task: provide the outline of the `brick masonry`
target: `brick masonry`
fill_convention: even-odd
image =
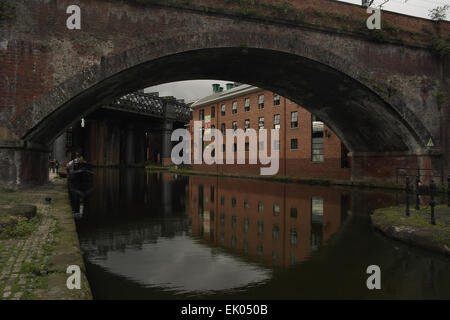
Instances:
[[[199,0],[191,1],[190,8],[180,4],[140,6],[131,3],[96,0],[82,3],[82,30],[67,30],[65,10],[73,1],[48,2],[37,0],[17,0],[14,18],[0,21],[0,139],[13,139],[48,145],[71,123],[119,95],[158,83],[197,78],[221,78],[252,84],[281,94],[312,111],[325,121],[354,153],[395,151],[412,153],[433,151],[444,155],[429,155],[438,159],[438,167],[448,173],[450,129],[448,125],[449,98],[439,105],[436,97],[442,92],[450,97],[450,64],[448,58],[437,59],[427,47],[425,33],[437,31],[445,39],[450,33],[450,24],[445,22],[438,26],[433,22],[396,14],[383,13],[385,26],[398,31],[398,37],[391,34],[385,43],[360,30],[368,14],[360,7],[325,0],[289,1],[294,8],[303,10],[306,23],[295,23],[287,19],[271,13],[270,8],[246,17],[239,14],[239,5]],[[433,148],[426,147],[430,136],[435,144]],[[18,178],[7,175],[9,185]],[[3,167],[8,173],[14,169]],[[417,158],[413,165],[421,163]]]

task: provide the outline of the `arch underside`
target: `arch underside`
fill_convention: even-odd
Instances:
[[[360,152],[412,151],[419,150],[424,137],[420,136],[400,114],[397,110],[364,85],[343,73],[323,64],[301,56],[272,50],[235,47],[193,50],[157,58],[121,71],[99,82],[68,100],[50,114],[46,116],[23,135],[24,140],[47,144],[53,141],[67,126],[101,106],[124,94],[150,86],[175,81],[201,79],[221,79],[251,84],[275,92],[292,100],[319,117],[338,135],[350,151]]]

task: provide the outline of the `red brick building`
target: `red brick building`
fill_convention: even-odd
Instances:
[[[224,133],[226,129],[241,129],[252,128],[257,131],[261,128],[279,130],[279,140],[275,146],[279,151],[279,168],[278,175],[298,177],[319,178],[350,179],[349,161],[346,149],[334,132],[313,115],[295,103],[277,94],[254,86],[244,85],[228,84],[225,91],[217,85],[213,85],[215,93],[199,100],[192,104],[193,116],[190,124],[191,134],[193,134],[193,121],[203,121],[202,128],[210,127],[220,130]],[[248,151],[246,153],[246,164],[216,164],[210,165],[204,164],[192,164],[193,169],[203,171],[214,171],[228,173],[239,173],[260,174],[260,167],[268,167],[260,164],[248,164]],[[270,138],[268,138],[268,149],[270,150]],[[244,149],[248,150],[248,141]]]

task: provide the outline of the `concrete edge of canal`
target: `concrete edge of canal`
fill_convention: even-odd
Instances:
[[[450,208],[444,205],[436,206],[436,225],[430,224],[430,209],[427,207],[417,210],[411,209],[408,217],[406,214],[406,207],[402,206],[382,208],[376,209],[371,216],[371,223],[374,228],[386,236],[406,243],[415,246],[449,256],[450,256]]]
[[[45,300],[92,300],[92,294],[86,275],[86,270],[83,259],[75,223],[72,212],[66,179],[52,177],[49,183],[38,187],[8,192],[0,191],[0,202],[4,204],[32,204],[37,206],[39,219],[31,233],[21,237],[0,239],[0,299]],[[66,272],[69,266],[78,266],[81,272],[80,277],[81,289],[71,289],[67,287],[68,278],[72,276]],[[51,198],[50,204],[46,203],[45,198]]]
[[[266,176],[238,173],[240,174],[209,171],[199,171],[188,169],[172,167],[166,167],[154,165],[148,165],[144,168],[149,171],[156,171],[154,172],[162,171],[175,174],[212,176],[234,178],[259,180],[266,181],[286,183],[293,183],[313,185],[324,186],[353,187],[364,189],[375,189],[396,190],[400,191],[405,190],[405,184],[398,184],[379,181],[357,181],[333,179],[305,178],[286,176]],[[445,185],[437,185],[437,191],[443,193],[448,191],[448,187]],[[427,192],[429,189],[429,185],[420,185],[420,192]]]

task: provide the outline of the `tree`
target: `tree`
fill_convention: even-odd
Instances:
[[[444,5],[442,6],[438,6],[435,8],[429,11],[429,16],[432,20],[436,21],[440,21],[445,19],[446,17],[447,11],[450,7],[449,5]]]

